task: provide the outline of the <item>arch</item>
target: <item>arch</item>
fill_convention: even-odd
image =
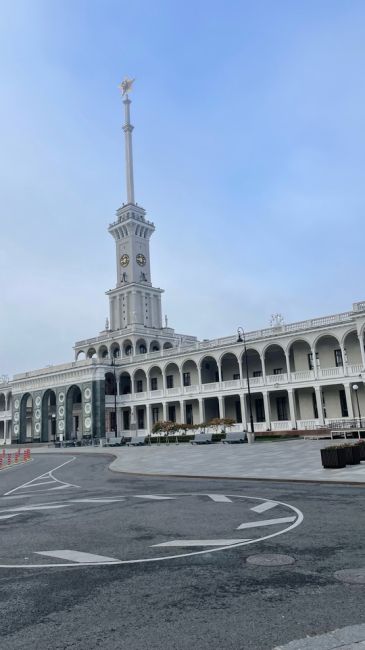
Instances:
[[[85,360],[86,358],[86,354],[84,350],[81,350],[77,352],[76,357],[76,361]]]
[[[289,359],[290,371],[293,372],[309,370],[313,370],[313,360],[312,349],[310,343],[306,339],[302,338],[298,338],[290,342],[287,348],[287,352]]]
[[[246,356],[244,351],[242,352],[241,359],[241,367],[242,377],[246,378],[247,370],[248,368],[248,374],[250,378],[262,376],[263,372],[262,362],[261,357],[259,351],[255,348],[250,348],[250,347],[246,349],[247,359],[247,367],[246,364]]]
[[[110,395],[114,396],[116,393],[116,381],[114,375],[114,373],[110,372],[106,372],[105,375],[105,395]]]
[[[129,373],[130,372],[124,371],[120,374],[119,379],[119,394],[122,395],[130,394],[132,391],[132,386],[131,377]]]
[[[219,362],[221,370],[221,377],[222,381],[226,381],[236,379],[240,379],[240,371],[239,362],[236,355],[232,352],[228,352],[221,355]]]
[[[33,397],[30,392],[23,394],[20,402],[19,427],[19,442],[22,443],[26,442],[27,437],[33,437],[33,412],[34,406],[33,401]]]
[[[158,341],[156,340],[154,340],[150,342],[149,351],[151,352],[155,352],[160,351],[160,345]]]
[[[145,392],[148,390],[147,377],[146,372],[142,369],[136,369],[133,375],[133,384],[134,392],[136,393],[140,393]]]
[[[66,396],[66,440],[78,437],[82,435],[82,393],[80,387],[77,385],[71,385],[68,390]]]
[[[147,345],[145,339],[141,338],[139,339],[138,339],[135,345],[135,350],[137,355],[140,354],[146,354],[147,352]]]
[[[98,349],[98,358],[101,360],[108,358],[109,354],[109,353],[108,349],[106,345],[100,345]]]
[[[123,343],[123,356],[133,356],[134,354],[134,350],[132,341],[130,339],[126,339]]]
[[[218,365],[216,360],[213,356],[207,355],[202,358],[200,362],[201,376],[201,380],[202,384],[218,382],[219,380],[219,374]]]
[[[54,390],[48,388],[43,395],[42,402],[42,412],[41,435],[41,442],[47,442],[50,440],[55,440],[56,432],[56,395]]]
[[[163,388],[163,376],[162,369],[158,366],[153,366],[148,369],[149,384],[149,389],[150,391],[159,390]]]
[[[267,375],[278,375],[287,373],[288,369],[287,368],[285,353],[283,348],[281,345],[274,343],[276,344],[269,344],[265,349],[263,353],[264,357],[265,371]]]
[[[341,347],[338,338],[332,334],[322,334],[315,340],[314,346],[320,369],[332,368],[340,366],[342,367],[343,363]]]
[[[200,377],[197,363],[193,359],[188,359],[183,362],[181,369],[183,381],[183,385],[184,387],[192,385],[199,385],[200,381]]]
[[[173,348],[173,344],[170,342],[165,342],[163,345],[163,349],[169,349]]]
[[[112,358],[116,358],[120,357],[120,346],[118,342],[113,342],[110,347],[110,355]]]
[[[362,364],[362,360],[360,343],[357,332],[356,330],[350,330],[343,336],[342,343],[345,353],[345,361],[351,365],[355,365]]]
[[[92,347],[88,349],[87,354],[87,359],[96,358],[96,351],[94,347]]]
[[[165,384],[167,389],[175,388],[181,386],[181,378],[179,366],[174,362],[170,362],[165,365],[163,370],[165,378]]]
[[[0,396],[0,411],[5,411],[6,409],[6,398],[4,393],[1,393]]]

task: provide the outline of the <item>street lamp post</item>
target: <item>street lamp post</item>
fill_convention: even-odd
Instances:
[[[352,388],[355,393],[356,397],[357,407],[359,420],[360,424],[360,429],[362,426],[362,421],[360,408],[358,396],[358,392],[359,386],[356,384],[354,384]]]
[[[115,358],[113,355],[111,363],[113,368],[114,380],[114,403],[115,423],[115,435],[117,438],[118,434],[117,415],[117,388],[116,377],[115,362]]]
[[[51,413],[51,434],[53,437],[54,447],[55,445],[55,440],[56,434],[55,425],[56,419],[56,415],[55,413]]]
[[[243,328],[239,327],[237,330],[238,335],[237,342],[243,342],[244,346],[245,363],[246,377],[248,393],[249,409],[249,413],[251,429],[251,433],[254,434],[254,425],[252,409],[252,402],[250,386],[249,373],[248,367],[247,350],[246,346],[245,333]]]

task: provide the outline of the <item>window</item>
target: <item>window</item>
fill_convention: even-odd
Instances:
[[[342,351],[340,349],[336,349],[335,351],[334,349],[335,362],[335,366],[338,367],[342,367],[343,365]]]
[[[123,429],[125,430],[129,430],[130,426],[130,412],[128,411],[123,411]]]
[[[174,386],[174,379],[173,375],[168,375],[166,378],[166,384],[167,388],[173,388]]]
[[[138,429],[144,429],[144,409],[137,409],[137,417]]]
[[[235,373],[234,375],[233,373],[233,380],[238,380],[240,379],[240,375],[239,373]]]
[[[215,382],[218,382],[219,380],[219,372],[217,371],[215,371]]]
[[[344,417],[348,417],[348,410],[345,391],[346,390],[342,389],[339,392],[340,403],[341,409],[341,416]]]
[[[318,417],[318,413],[317,402],[315,392],[313,392],[312,395],[312,401],[314,417],[316,420]]]
[[[255,370],[257,371],[253,371],[253,377],[261,377],[262,375],[262,371],[260,370]]]
[[[175,405],[169,405],[168,408],[168,420],[171,422],[176,422],[176,409]]]
[[[140,354],[145,354],[147,351],[146,345],[142,344],[139,346],[139,350]]]
[[[151,391],[157,390],[158,388],[158,382],[157,377],[152,377],[150,381],[151,387]]]
[[[242,420],[241,405],[240,400],[236,400],[235,403],[235,410],[236,422],[242,422]]]
[[[137,380],[136,383],[136,392],[139,393],[143,392],[143,380]]]
[[[311,352],[310,354],[309,352],[307,356],[308,360],[308,366],[309,370],[314,370],[313,359],[313,353]],[[318,357],[318,352],[316,352],[316,362],[318,366],[319,355]]]
[[[152,423],[154,424],[159,421],[159,407],[152,407]]]
[[[127,345],[125,349],[125,354],[128,356],[132,355],[132,347],[131,345]]]
[[[277,399],[276,397],[277,416],[279,421],[284,421],[288,419],[287,414],[287,404],[286,397],[278,397]]]
[[[193,424],[193,409],[192,404],[187,404],[186,407],[186,424],[191,425]]]
[[[185,386],[189,386],[191,385],[191,381],[190,372],[187,372],[183,373],[183,385]]]
[[[256,414],[256,421],[259,422],[264,422],[265,420],[264,403],[263,398],[256,398],[254,402],[254,406]]]
[[[278,375],[283,374],[283,369],[281,368],[275,368],[273,371],[274,376],[275,375]]]

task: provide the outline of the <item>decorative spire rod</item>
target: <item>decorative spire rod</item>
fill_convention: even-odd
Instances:
[[[131,102],[128,96],[128,94],[132,87],[134,79],[125,78],[119,86],[123,97],[126,96],[123,101],[125,108],[125,123],[123,127],[125,134],[125,146],[126,168],[127,203],[135,204],[134,193],[133,161],[132,144],[132,132],[134,127],[130,122],[130,106]]]

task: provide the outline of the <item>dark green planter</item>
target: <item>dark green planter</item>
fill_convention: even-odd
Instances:
[[[365,461],[365,444],[363,443],[357,445],[359,449],[360,457],[360,461]]]
[[[321,456],[322,464],[324,468],[344,468],[346,465],[346,457],[344,448],[329,447],[331,448],[327,448],[321,449]]]
[[[360,450],[358,445],[349,445],[343,448],[345,452],[346,465],[352,465],[359,464],[360,462]]]

